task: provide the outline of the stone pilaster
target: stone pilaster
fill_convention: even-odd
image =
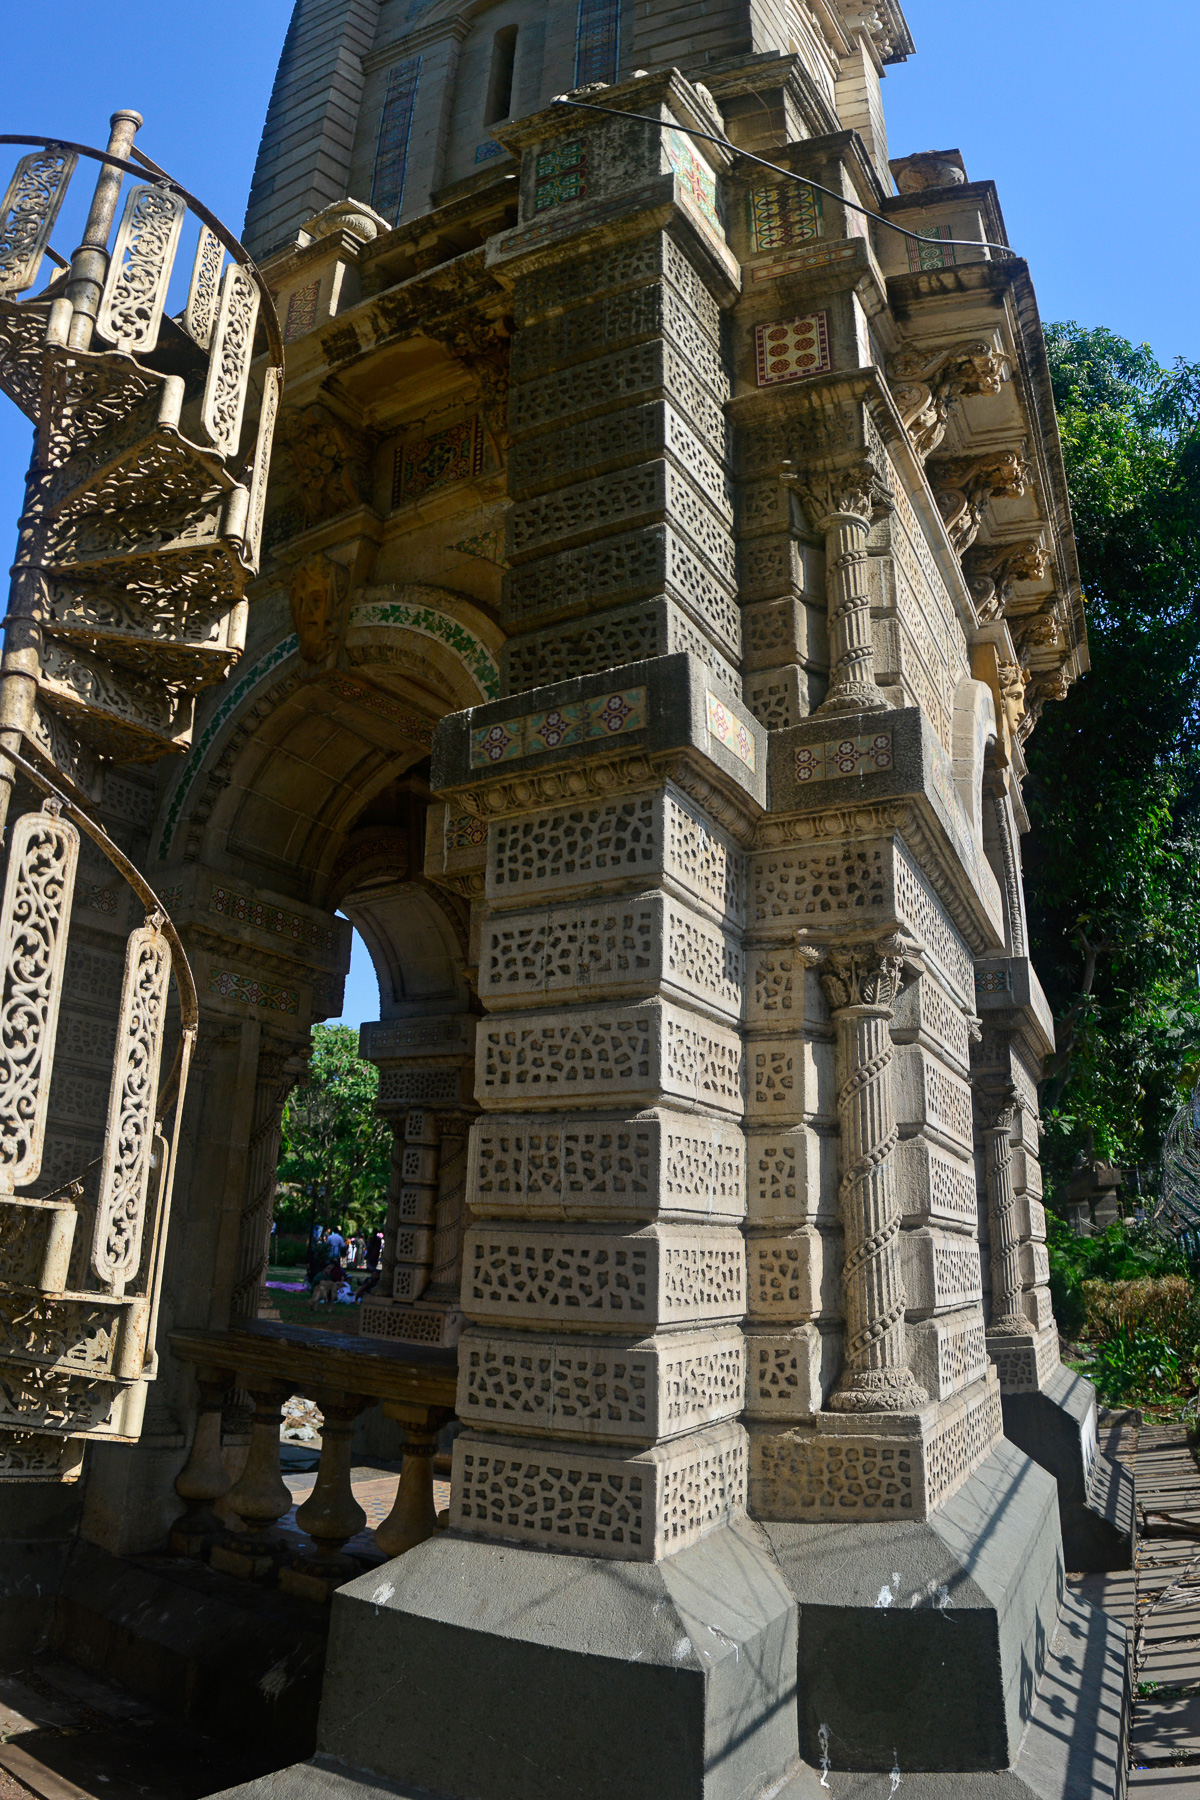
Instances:
[[[867,542],[874,516],[888,509],[891,498],[874,464],[866,457],[851,467],[830,472],[788,468],[784,479],[796,488],[814,530],[824,537],[831,675],[829,689],[817,713],[858,713],[886,708],[888,702],[876,684],[875,650],[872,632]]]
[[[1011,1136],[1018,1105],[1014,1088],[984,1088],[977,1095],[984,1146],[991,1278],[991,1314],[988,1330],[989,1338],[1027,1336],[1029,1323],[1023,1314],[1019,1223],[1012,1173],[1013,1154]]]

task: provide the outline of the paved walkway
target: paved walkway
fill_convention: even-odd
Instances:
[[[1135,1471],[1141,1525],[1149,1514],[1168,1513],[1181,1522],[1196,1522],[1196,1537],[1163,1524],[1164,1535],[1140,1536],[1134,1570],[1072,1578],[1072,1588],[1125,1623],[1132,1640],[1134,1699],[1129,1800],[1200,1800],[1200,1468],[1181,1426],[1117,1425],[1102,1433],[1101,1447]]]

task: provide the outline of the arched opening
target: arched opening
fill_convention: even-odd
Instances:
[[[494,36],[483,124],[490,125],[508,118],[511,110],[518,30],[516,23],[500,28]]]

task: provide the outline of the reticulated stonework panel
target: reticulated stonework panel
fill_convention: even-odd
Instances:
[[[460,1341],[457,1413],[467,1427],[510,1432],[548,1432],[565,1437],[650,1444],[739,1414],[743,1403],[745,1360],[741,1333],[735,1330],[645,1340],[635,1344],[581,1343],[511,1334],[488,1337],[473,1329]]]
[[[663,1324],[687,1326],[740,1317],[745,1309],[745,1256],[741,1235],[731,1229],[657,1225],[635,1234],[619,1235],[564,1227],[556,1231],[530,1225],[491,1222],[473,1227],[465,1238],[462,1307],[470,1318],[511,1324],[553,1322],[583,1331],[600,1328],[646,1333]]]
[[[588,302],[609,290],[651,282],[660,277],[671,283],[708,335],[715,339],[720,331],[720,310],[704,282],[671,237],[662,231],[616,245],[595,255],[560,262],[555,266],[518,279],[514,291],[514,305],[518,319],[523,325],[554,311]]]
[[[484,1115],[472,1128],[467,1193],[473,1211],[484,1216],[515,1214],[536,1217],[651,1219],[665,1212],[737,1220],[744,1210],[745,1146],[738,1126],[662,1110],[633,1119]]]
[[[917,1137],[902,1140],[896,1147],[894,1158],[902,1211],[906,1222],[957,1224],[975,1231],[978,1222],[979,1210],[974,1164],[965,1154],[963,1160],[957,1161],[945,1151]]]
[[[670,342],[660,340],[642,343],[623,351],[514,385],[509,402],[509,428],[518,436],[562,422],[588,410],[625,401],[656,398],[661,391],[716,458],[723,458],[727,434],[723,407],[706,384],[694,374],[685,356]]]
[[[515,507],[510,522],[510,552],[513,560],[554,547],[571,538],[614,529],[627,529],[640,520],[652,522],[662,515],[687,536],[695,550],[731,585],[737,580],[729,511],[721,509],[721,489],[711,496],[700,493],[688,478],[662,457],[529,499]]]
[[[893,904],[890,874],[891,844],[870,842],[842,846],[835,850],[799,848],[756,853],[749,857],[750,880],[749,927],[769,928],[784,924],[830,926],[843,924],[855,930],[887,918]]]
[[[804,1226],[785,1234],[766,1236],[752,1235],[747,1241],[748,1314],[752,1320],[776,1325],[810,1320],[820,1316],[838,1317],[841,1309],[840,1275],[842,1259],[840,1233],[827,1236],[813,1226]]]
[[[747,1216],[751,1223],[797,1222],[818,1217],[832,1219],[837,1216],[837,1146],[835,1138],[819,1136],[811,1127],[799,1126],[769,1131],[751,1128],[747,1140]]]
[[[752,1418],[796,1421],[819,1411],[827,1400],[840,1370],[842,1335],[838,1329],[820,1330],[814,1323],[805,1323],[782,1332],[753,1328],[746,1335],[747,1386],[746,1391],[746,1412]]]
[[[622,344],[668,337],[683,354],[689,367],[721,402],[729,398],[730,384],[722,362],[718,333],[711,332],[668,283],[654,283],[623,293],[603,295],[541,324],[526,327],[514,339],[511,368],[513,382],[523,383]]]
[[[680,651],[692,651],[735,696],[741,693],[741,678],[730,661],[676,604],[664,598],[609,609],[593,618],[584,618],[508,640],[503,653],[507,693],[516,694],[579,676]]]
[[[900,921],[907,925],[940,969],[953,993],[974,1010],[974,970],[972,960],[961,937],[924,879],[901,846],[897,845],[894,864],[895,904]]]
[[[484,923],[479,988],[485,1005],[523,1004],[528,996],[550,995],[580,1000],[607,991],[648,994],[666,984],[733,1018],[741,1013],[744,958],[735,938],[676,901],[652,894],[627,901],[612,901],[526,913],[501,913]]]
[[[905,1335],[910,1363],[919,1382],[934,1399],[946,1399],[983,1378],[987,1371],[988,1357],[981,1309],[977,1305],[961,1313],[919,1321],[910,1321]]]
[[[464,1433],[455,1442],[450,1523],[456,1529],[581,1554],[647,1562],[684,1547],[745,1512],[746,1439],[739,1425],[721,1425],[631,1457],[603,1448],[494,1442]]]
[[[908,1311],[913,1314],[947,1311],[980,1299],[982,1292],[982,1265],[979,1245],[974,1236],[959,1236],[933,1227],[902,1231],[898,1240]]]
[[[778,1431],[758,1428],[751,1431],[748,1503],[751,1516],[765,1520],[890,1519],[918,1519],[926,1516],[922,1502],[919,1441],[915,1438],[861,1437],[830,1438],[806,1432]]]
[[[484,1107],[610,1105],[692,1104],[738,1114],[742,1106],[742,1044],[737,1032],[660,1000],[550,1013],[500,1014],[480,1022],[477,1038],[476,1096]]]
[[[1002,1394],[1040,1391],[1060,1363],[1057,1329],[1052,1325],[1041,1332],[1031,1332],[1028,1338],[1011,1339],[994,1337],[987,1340],[987,1351],[998,1378]]]

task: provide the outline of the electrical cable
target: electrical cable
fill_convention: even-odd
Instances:
[[[988,240],[965,240],[953,238],[929,237],[909,230],[807,177],[781,167],[734,144],[726,138],[680,124],[676,121],[667,122],[650,116],[572,99],[565,94],[553,97],[552,104],[591,110],[619,118],[634,119],[655,125],[662,129],[674,129],[706,140],[764,168],[807,186],[914,242],[931,245],[989,249],[1007,257],[1016,256],[1010,246],[995,244]]]

